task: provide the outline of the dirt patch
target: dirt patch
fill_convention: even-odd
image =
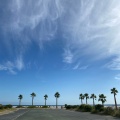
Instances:
[[[9,109],[5,110],[1,110],[0,112],[0,116],[1,115],[12,113],[18,110],[19,109]]]

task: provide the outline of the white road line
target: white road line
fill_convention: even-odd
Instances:
[[[15,118],[12,120],[15,120],[19,117],[28,112],[30,110],[28,110],[23,113],[19,115]]]

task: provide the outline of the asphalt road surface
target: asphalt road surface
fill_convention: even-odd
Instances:
[[[21,109],[19,110],[8,114],[0,115],[0,120],[17,120],[15,119],[22,115],[29,111],[28,109]]]
[[[54,109],[31,109],[27,110],[29,109],[25,109],[23,110],[19,110],[13,113],[8,114],[6,115],[2,115],[0,116],[0,120],[120,120],[119,118],[115,118],[110,116],[106,116],[100,115],[92,114],[85,112],[78,112],[65,110],[59,109],[58,110]]]

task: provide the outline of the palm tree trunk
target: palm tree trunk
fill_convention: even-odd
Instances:
[[[46,98],[45,100],[45,107],[46,105]]]
[[[86,105],[87,103],[87,97],[86,99]]]
[[[117,104],[115,95],[114,93],[114,98],[116,110],[117,110]]]
[[[56,110],[58,108],[57,105],[57,96],[56,99]]]
[[[94,97],[93,99],[93,107],[94,105]]]
[[[33,96],[32,98],[32,107],[33,105]]]
[[[21,98],[19,101],[19,107],[21,104]]]

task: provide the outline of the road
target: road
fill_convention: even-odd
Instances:
[[[21,110],[15,111],[13,112],[8,114],[0,115],[0,120],[14,120],[18,117],[24,114],[30,110],[26,109],[19,109]]]
[[[54,109],[25,109],[23,110],[19,110],[13,113],[8,114],[6,115],[2,115],[0,116],[0,120],[120,120],[119,118],[115,118],[110,116],[106,116],[100,115],[92,114],[85,112],[78,112],[65,110],[59,109],[58,110]]]

